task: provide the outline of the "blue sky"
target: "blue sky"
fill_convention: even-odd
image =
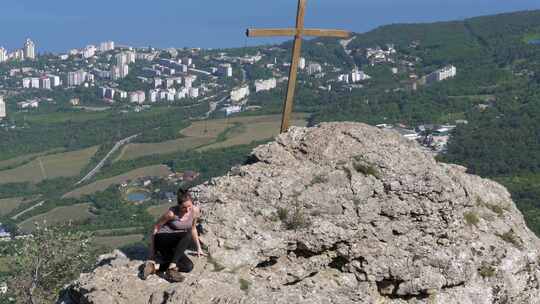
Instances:
[[[297,0],[201,0],[191,1],[153,0],[93,0],[89,1],[67,0],[0,0],[0,45],[11,49],[19,47],[27,36],[32,37],[38,45],[39,51],[62,51],[109,39],[122,43],[138,46],[177,47],[229,47],[260,44],[273,41],[266,39],[247,40],[243,34],[246,27],[279,27],[292,26],[294,22]],[[540,9],[540,1],[535,0],[309,0],[305,25],[315,27],[341,28],[359,32],[366,31],[380,25],[405,22],[428,22],[432,21],[462,19],[467,17],[530,9]]]

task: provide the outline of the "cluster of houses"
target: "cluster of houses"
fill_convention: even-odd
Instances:
[[[420,125],[413,129],[411,129],[404,125],[400,124],[395,125],[387,124],[380,124],[375,126],[381,129],[396,131],[406,139],[416,141],[431,151],[438,153],[445,153],[451,133],[458,125],[436,125],[430,124]],[[465,120],[457,120],[455,124],[466,124],[469,122]]]

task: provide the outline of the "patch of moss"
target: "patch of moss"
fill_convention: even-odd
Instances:
[[[289,213],[288,209],[280,207],[279,207],[277,211],[277,215],[280,221],[286,221],[288,217],[288,213]]]
[[[317,175],[313,178],[308,186],[312,186],[316,184],[327,183],[328,181],[328,177],[322,174],[318,175]]]
[[[495,276],[496,272],[496,270],[493,266],[483,264],[478,270],[479,274],[484,278],[487,278]]]
[[[480,220],[478,216],[475,212],[469,211],[471,212],[465,212],[464,214],[464,218],[466,222],[468,225],[472,225],[476,226],[478,224]]]
[[[521,242],[519,238],[511,228],[509,231],[503,234],[498,234],[496,235],[502,239],[502,240],[511,244],[515,247],[520,250],[523,249],[522,243]]]
[[[252,283],[245,279],[241,278],[239,280],[240,285],[240,289],[243,291],[247,292],[249,289]]]
[[[213,272],[220,272],[227,268],[221,264],[210,255],[208,257],[208,261],[213,267]]]

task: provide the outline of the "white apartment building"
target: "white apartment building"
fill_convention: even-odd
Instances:
[[[47,89],[50,90],[51,88],[51,82],[50,78],[46,77],[41,77],[39,80],[39,87],[43,89]]]
[[[239,87],[232,90],[230,94],[230,97],[233,102],[238,102],[248,97],[250,93],[248,84],[243,86]]]
[[[79,86],[83,84],[86,78],[86,74],[87,74],[84,70],[80,70],[78,71],[72,72],[68,72],[67,81],[67,85],[71,87],[75,86]]]
[[[368,75],[362,71],[356,69],[352,71],[351,76],[351,82],[354,83],[369,79],[372,77]]]
[[[304,70],[306,67],[306,59],[303,57],[301,57],[299,61],[299,69]]]
[[[95,56],[97,49],[94,45],[87,45],[83,51],[83,57],[87,59]]]
[[[6,109],[6,105],[4,101],[3,96],[0,95],[0,119],[2,119],[6,117],[7,115]]]
[[[322,66],[320,64],[316,63],[310,63],[307,67],[307,72],[310,76],[311,75],[317,74],[322,72]]]
[[[217,73],[226,77],[232,77],[233,75],[233,70],[231,64],[230,64],[226,63],[228,64],[221,64],[218,68]]]
[[[108,41],[104,42],[101,42],[100,45],[99,49],[101,52],[105,52],[114,50],[115,49],[115,45],[114,41]]]
[[[131,103],[137,103],[141,104],[145,102],[145,97],[146,99],[145,92],[143,91],[137,91],[133,92],[130,92],[129,95],[129,99]]]
[[[0,63],[5,62],[8,60],[8,54],[6,49],[2,47],[0,47]]]
[[[184,86],[189,89],[190,88],[191,88],[193,83],[196,79],[196,76],[192,75],[189,75],[184,78]]]
[[[199,96],[199,88],[193,88],[193,87],[189,89],[189,96],[192,98],[198,98]]]
[[[111,77],[113,80],[117,80],[125,78],[129,73],[129,66],[127,65],[113,65],[111,69]]]
[[[31,79],[31,88],[34,88],[39,89],[40,87],[40,78],[34,77],[32,78]]]
[[[32,60],[36,59],[35,46],[34,42],[31,39],[27,38],[24,44],[23,50],[24,54],[24,58]]]
[[[267,91],[276,88],[277,84],[277,82],[276,78],[269,78],[271,79],[263,80],[256,80],[255,83],[256,92],[263,91]]]
[[[437,70],[430,74],[426,76],[426,82],[429,83],[441,81],[451,78],[455,77],[457,74],[457,70],[455,66],[451,65],[450,65],[438,70]]]

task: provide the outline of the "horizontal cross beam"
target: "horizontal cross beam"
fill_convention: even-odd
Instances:
[[[294,36],[298,35],[303,36],[333,37],[340,38],[348,38],[351,36],[351,32],[341,30],[325,29],[304,29],[300,30],[288,28],[282,29],[255,29],[251,28],[246,31],[246,35],[249,37],[262,37],[285,36]]]

